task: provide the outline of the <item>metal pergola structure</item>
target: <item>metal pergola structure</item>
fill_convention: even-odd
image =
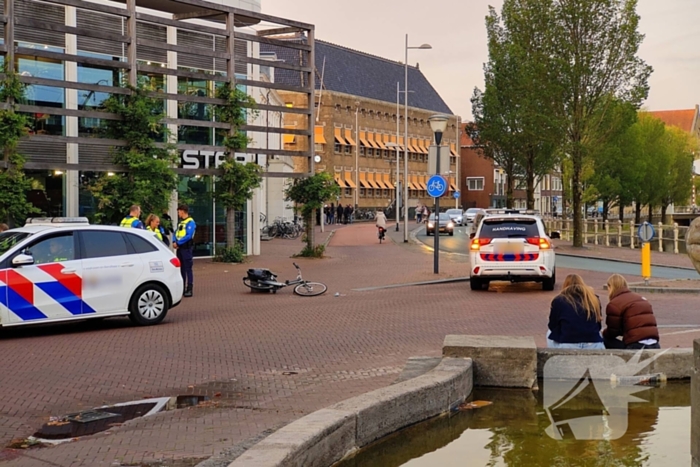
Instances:
[[[304,158],[303,171],[287,172],[264,172],[267,177],[302,177],[314,172],[314,74],[314,25],[199,0],[125,0],[122,4],[105,2],[99,3],[80,0],[24,0],[29,2],[62,6],[67,10],[83,10],[117,19],[125,26],[122,34],[98,28],[81,26],[74,21],[50,22],[17,14],[15,7],[18,0],[4,0],[4,13],[0,18],[4,31],[4,41],[0,48],[8,70],[15,72],[17,56],[43,58],[67,64],[84,64],[117,71],[127,77],[129,85],[137,87],[139,72],[186,78],[218,82],[231,82],[243,86],[300,93],[306,95],[306,105],[292,107],[259,103],[254,107],[259,110],[304,115],[307,127],[287,128],[280,121],[280,127],[245,125],[240,130],[273,134],[291,134],[303,141],[301,150],[274,149],[250,147],[240,153]],[[225,63],[225,71],[219,73],[167,65],[157,66],[138,58],[139,47],[176,53],[207,57]],[[138,22],[195,33],[205,33],[226,41],[225,50],[177,44],[177,40],[157,41],[136,33]],[[22,113],[57,115],[73,120],[77,128],[77,118],[116,119],[120,116],[97,110],[80,109],[67,101],[62,107],[55,107],[20,104],[17,109]],[[67,47],[61,52],[17,45],[17,27],[66,35],[66,46],[72,40],[73,48]],[[50,86],[67,90],[80,90],[112,94],[129,94],[129,88],[114,86],[20,75],[20,80],[27,85]],[[236,63],[290,70],[299,74],[298,83],[288,84],[252,79],[236,79]],[[42,143],[44,148],[69,143],[109,148],[124,145],[124,141],[74,135],[68,136],[31,134],[24,138],[25,144]],[[34,161],[30,155],[24,168],[44,170],[121,171],[127,170],[103,160],[99,163],[71,163],[63,159]],[[118,60],[97,57],[93,54],[80,54],[75,45],[78,37],[106,40],[120,45],[126,53]],[[169,102],[217,105],[225,102],[212,96],[181,94],[171,89],[150,92],[150,96],[164,100],[166,109]],[[268,45],[293,50],[297,63],[264,60],[256,56],[250,43]],[[182,119],[169,115],[164,124],[232,130],[227,123],[204,120]],[[226,151],[223,146],[177,143],[177,150]],[[288,34],[302,34],[307,38],[304,42],[282,40]],[[243,32],[239,28],[258,24],[255,33]],[[218,174],[217,169],[200,169],[199,174]],[[156,10],[157,15],[141,9]],[[0,103],[6,108],[10,103]]]

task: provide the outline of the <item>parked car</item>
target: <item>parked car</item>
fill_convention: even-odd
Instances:
[[[456,209],[450,209],[446,210],[446,214],[448,214],[452,220],[455,225],[463,226],[465,222],[463,215],[463,211],[460,209],[454,208]]]
[[[553,291],[556,281],[555,256],[550,237],[546,233],[545,227],[540,217],[527,211],[505,210],[493,212],[491,209],[482,219],[476,233],[470,241],[470,286],[472,290],[483,290],[488,289],[490,281],[526,282],[531,281],[542,283],[543,290]]]
[[[464,213],[464,218],[466,223],[473,223],[477,214],[483,211],[483,209],[477,208],[468,208]]]
[[[180,262],[172,252],[149,231],[111,226],[90,225],[86,218],[45,218],[28,220],[25,226],[0,233],[0,305],[0,326],[11,326],[118,316],[127,316],[137,325],[152,325],[162,321],[169,310],[181,302],[183,295],[183,284],[180,272]]]
[[[439,233],[445,232],[452,236],[454,235],[454,223],[450,217],[446,212],[442,212],[439,214],[438,229]],[[435,213],[431,213],[428,220],[426,227],[426,235],[430,235],[435,233]]]

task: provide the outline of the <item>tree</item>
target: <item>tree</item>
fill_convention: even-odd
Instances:
[[[512,208],[515,177],[522,176],[526,182],[527,208],[534,209],[535,182],[556,166],[556,150],[561,138],[561,132],[553,115],[557,100],[553,98],[559,91],[548,64],[550,55],[547,49],[546,31],[541,20],[547,3],[542,1],[521,2],[514,0],[505,0],[500,18],[492,7],[486,19],[489,53],[489,61],[484,65],[485,81],[484,91],[475,89],[472,99],[475,121],[471,138],[481,147],[484,155],[495,160],[505,169],[508,178],[507,195],[507,206]]]
[[[260,186],[262,179],[260,165],[252,163],[241,164],[235,161],[235,152],[248,148],[249,139],[245,131],[240,129],[247,123],[247,109],[254,108],[255,100],[244,91],[227,82],[217,89],[217,98],[224,100],[224,104],[217,105],[215,110],[218,121],[229,123],[231,127],[223,142],[227,150],[227,157],[221,167],[223,174],[217,179],[215,195],[226,209],[227,247],[232,248],[236,247],[235,232],[235,214],[237,210],[241,210],[247,201],[252,198],[253,190]]]
[[[20,140],[27,132],[28,122],[26,115],[17,112],[17,103],[23,101],[26,87],[19,79],[16,73],[12,72],[5,65],[4,70],[5,77],[0,82],[0,102],[9,103],[8,107],[0,110],[0,145],[3,149],[5,167],[0,170],[0,219],[12,226],[19,222],[23,222],[29,215],[40,211],[27,200],[27,193],[31,188],[31,180],[26,177],[23,170],[25,158],[17,152],[17,147]]]
[[[215,195],[216,199],[226,208],[226,225],[227,233],[226,240],[228,248],[234,248],[236,244],[235,235],[235,212],[242,210],[248,200],[252,198],[253,190],[259,187],[262,181],[261,172],[261,168],[258,164],[250,163],[243,164],[236,162],[234,158],[227,158],[221,166],[223,174],[217,177]]]
[[[667,209],[670,204],[686,204],[692,192],[693,174],[693,164],[695,155],[698,151],[698,141],[692,135],[676,127],[668,126],[666,129],[664,137],[664,150],[668,151],[670,160],[668,182],[665,192],[661,195],[661,212],[662,222],[666,224],[666,213]]]
[[[644,36],[638,32],[639,17],[636,12],[637,0],[552,0],[547,20],[552,42],[552,52],[555,79],[563,86],[564,94],[554,96],[561,99],[558,115],[562,116],[562,127],[566,129],[565,152],[571,160],[572,173],[571,177],[574,224],[574,246],[582,246],[582,231],[581,212],[583,193],[582,175],[586,159],[591,153],[591,149],[600,146],[609,138],[609,129],[603,125],[607,114],[616,99],[638,107],[648,94],[647,80],[652,71],[651,67],[638,57],[637,53]]]
[[[296,180],[285,190],[286,200],[294,202],[300,208],[306,229],[305,238],[307,244],[301,256],[320,256],[314,241],[314,230],[312,221],[315,210],[322,209],[324,203],[340,195],[340,188],[335,182],[333,176],[325,172],[321,172],[309,177]]]
[[[171,145],[166,143],[156,144],[157,140],[167,141],[169,134],[167,128],[161,123],[164,117],[162,101],[149,97],[146,90],[129,86],[131,93],[126,95],[113,95],[102,103],[103,110],[119,115],[119,120],[103,120],[102,134],[107,138],[123,140],[126,144],[113,149],[113,162],[117,165],[125,168],[126,172],[111,174],[103,174],[90,185],[89,189],[96,198],[98,211],[95,215],[96,222],[116,223],[129,211],[129,207],[134,204],[140,205],[145,213],[162,213],[167,211],[172,193],[177,187],[177,177],[173,168],[176,163],[176,156]]]

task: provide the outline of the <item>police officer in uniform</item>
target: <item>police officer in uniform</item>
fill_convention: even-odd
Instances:
[[[121,221],[120,226],[127,228],[132,228],[145,229],[144,225],[139,218],[141,214],[141,209],[139,205],[132,205],[130,208],[130,214]]]
[[[181,273],[185,287],[184,293],[184,297],[193,297],[193,273],[192,269],[193,263],[193,254],[194,238],[196,227],[196,223],[189,215],[189,209],[187,205],[179,205],[177,210],[179,221],[175,234],[175,239],[173,246],[176,250],[177,256],[181,263]]]

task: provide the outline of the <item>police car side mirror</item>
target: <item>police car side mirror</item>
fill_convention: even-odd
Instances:
[[[24,254],[20,254],[18,255],[12,259],[12,263],[13,267],[26,266],[35,264],[34,263],[34,258],[30,255]]]

